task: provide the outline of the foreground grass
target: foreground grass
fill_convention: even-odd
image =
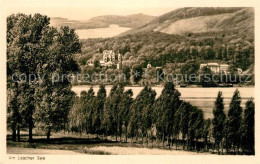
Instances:
[[[130,155],[135,153],[130,151],[139,151],[142,155],[145,149],[153,154],[157,154],[169,153],[176,154],[176,152],[181,152],[181,154],[185,154],[182,152],[186,152],[189,154],[194,154],[198,152],[196,152],[177,150],[176,151],[174,147],[170,150],[165,147],[156,146],[156,144],[150,145],[143,144],[139,143],[121,142],[117,142],[110,138],[106,139],[97,138],[93,136],[88,136],[84,135],[80,136],[71,134],[69,135],[58,133],[53,135],[49,141],[46,140],[46,136],[38,135],[34,135],[34,140],[31,144],[27,142],[28,137],[25,133],[21,135],[21,142],[15,142],[11,141],[11,137],[9,134],[7,137],[7,153],[15,154],[22,151],[27,150],[38,150],[36,154],[40,154],[40,152],[47,152],[45,151],[40,151],[44,149],[51,150],[58,150],[52,152],[59,154],[63,154],[62,151],[57,151],[60,150],[67,151],[71,151],[77,153],[101,155],[118,154],[126,154],[121,151],[128,151]],[[111,146],[113,148],[107,148]],[[63,152],[66,154],[69,152]]]

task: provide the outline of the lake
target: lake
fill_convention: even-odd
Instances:
[[[213,118],[213,113],[212,113],[214,106],[215,101],[218,93],[218,91],[222,91],[222,95],[224,98],[225,112],[227,113],[231,99],[236,88],[177,88],[181,94],[181,99],[182,99],[191,103],[191,104],[200,108],[204,111],[204,117],[207,118]],[[247,100],[248,100],[252,97],[254,98],[255,91],[254,87],[241,87],[237,89],[240,91],[240,95],[242,98],[242,102],[241,104],[242,108],[245,108],[245,104]],[[79,86],[73,86],[72,89],[79,97],[80,93],[80,92],[84,90],[87,91],[91,87],[88,85],[83,85]],[[133,98],[135,98],[138,94],[143,88],[144,87],[125,87],[125,90],[132,89],[133,93]],[[152,87],[156,92],[157,93],[156,98],[160,95],[163,88],[164,87]],[[93,86],[94,91],[96,95],[99,89],[99,86]],[[113,86],[106,86],[107,94],[108,95],[112,87]]]
[[[121,26],[114,24],[112,24],[108,26],[110,27],[104,28],[87,29],[82,29],[76,30],[74,31],[78,34],[79,38],[80,39],[97,38],[104,38],[113,37],[118,35],[122,33],[131,29],[132,28],[123,27],[119,27]]]

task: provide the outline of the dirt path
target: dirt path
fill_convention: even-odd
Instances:
[[[113,146],[98,146],[90,148],[87,147],[83,148],[85,153],[88,154],[100,154],[100,152],[104,152],[102,154],[122,155],[197,155],[199,154],[195,152],[184,151],[180,150],[166,150],[154,148],[153,149],[147,148],[126,147]],[[7,154],[54,154],[71,155],[80,154],[84,155],[82,153],[66,150],[58,150],[48,149],[28,148],[8,147],[7,148]],[[199,153],[201,155],[210,155],[212,154],[206,153]]]
[[[111,147],[102,146],[98,146],[98,147],[89,148],[85,148],[86,150],[95,151],[102,151],[110,153],[116,155],[198,155],[198,153],[194,152],[183,151],[179,150],[165,150],[159,149],[153,148],[155,149],[144,148],[126,147],[119,147],[115,146]],[[204,153],[199,153],[202,155],[208,155],[210,154]]]
[[[76,154],[80,154],[81,153],[74,152],[74,151],[62,150],[56,150],[46,149],[42,149],[26,148],[11,147],[7,147],[7,154],[63,154],[61,155],[67,154],[72,155]]]

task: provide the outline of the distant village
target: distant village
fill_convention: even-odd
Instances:
[[[123,61],[123,57],[121,53],[116,53],[112,50],[104,50],[102,56],[97,60],[92,58],[87,61],[86,66],[94,67],[96,61],[100,67],[104,67],[111,68],[119,70],[122,70]],[[157,71],[160,70],[165,73],[165,70],[161,67],[157,67],[151,66],[150,62],[146,65],[147,66],[142,68],[142,72],[141,76],[142,76],[141,80],[139,82],[140,85],[151,84],[158,84],[157,77]],[[209,68],[213,74],[220,74],[224,75],[229,74],[230,65],[229,64],[209,63],[201,63],[199,69],[200,70],[201,70],[205,67]],[[134,85],[135,83],[132,76],[131,76],[129,80],[130,84]],[[237,68],[237,73],[239,74],[243,74],[243,72],[241,68]],[[129,74],[133,75],[134,74],[133,69],[131,69]]]
[[[100,59],[99,62],[100,66],[105,67],[109,67],[116,66],[117,69],[122,69],[122,63],[123,61],[122,54],[118,53],[116,54],[114,51],[110,50],[104,50],[103,53],[101,61]],[[205,67],[209,68],[212,72],[213,73],[219,73],[228,74],[229,72],[229,65],[227,64],[209,63],[201,63],[200,66],[200,70],[204,67]],[[94,66],[94,61],[95,60],[91,59],[87,61],[87,65],[90,66]],[[243,70],[241,68],[237,68],[238,74],[242,74],[243,72]],[[146,68],[143,69],[148,69],[152,67],[153,66],[149,63],[148,63]],[[156,67],[156,69],[161,68],[163,67]]]

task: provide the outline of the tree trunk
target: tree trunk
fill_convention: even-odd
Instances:
[[[119,132],[120,142],[122,142],[122,125],[119,129]]]
[[[51,131],[50,127],[47,132],[47,140],[49,143]]]
[[[15,142],[16,142],[16,125],[14,123],[12,126],[12,141]]]
[[[151,132],[151,143],[153,149],[153,136]]]
[[[178,147],[178,136],[176,136],[176,151]]]
[[[33,131],[33,124],[34,126],[33,121],[33,114],[35,106],[30,106],[29,109],[28,118],[28,122],[29,126],[28,124],[29,128],[29,142],[32,142],[33,140],[33,134],[32,129]],[[35,101],[33,97],[31,101],[34,102]],[[33,92],[34,94],[34,91]]]
[[[149,135],[148,131],[146,135],[147,141],[147,147],[149,144]]]
[[[162,142],[163,140],[163,146],[164,148],[164,143],[165,135],[163,132]]]
[[[239,154],[239,146],[236,146],[236,154]]]
[[[195,146],[195,150],[198,151],[197,142],[198,144],[198,139],[196,137]]]
[[[12,110],[13,110],[12,113],[13,111],[12,118],[12,125],[11,123],[12,131],[12,141],[15,142],[16,142],[16,136],[17,138],[16,131],[18,121],[17,119],[19,114],[18,109],[17,99],[18,93],[18,82],[15,82],[14,98],[14,106]]]
[[[32,121],[30,121],[29,126],[29,142],[32,142],[33,140],[33,135],[32,137],[33,133],[32,135],[33,124]]]
[[[127,127],[126,129],[126,135],[125,133],[126,139],[126,144],[127,142],[128,136]]]
[[[221,150],[223,156],[223,141],[221,141]]]
[[[117,141],[117,137],[118,133],[117,135],[117,129],[116,132],[116,143]]]
[[[20,126],[18,124],[17,129],[17,137],[19,143],[20,141]]]
[[[65,134],[66,131],[66,123],[64,119],[63,129],[64,131],[64,136],[66,133]]]
[[[183,144],[183,150],[185,150],[185,145],[186,143],[185,138],[186,137],[182,136]]]
[[[171,146],[170,139],[170,135],[168,135],[168,147],[170,150],[170,144]]]
[[[142,145],[144,142],[143,143],[144,136],[142,132],[142,134]]]

